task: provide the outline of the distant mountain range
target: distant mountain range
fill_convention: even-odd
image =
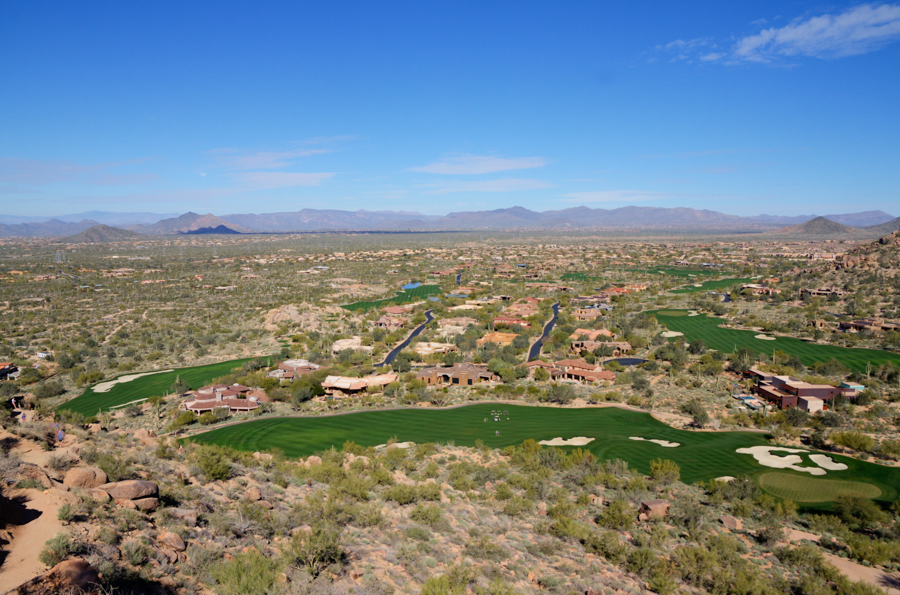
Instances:
[[[90,228],[75,235],[63,239],[63,241],[70,243],[95,243],[139,240],[146,237],[136,232],[100,224]]]
[[[832,238],[864,238],[886,235],[900,229],[900,217],[881,224],[865,227],[854,227],[842,224],[823,217],[818,217],[812,220],[798,225],[786,227],[774,231],[766,232],[766,235],[772,235],[809,238],[807,237]]]
[[[228,233],[373,230],[392,231],[531,229],[590,229],[614,231],[711,232],[772,232],[783,228],[787,233],[816,234],[873,235],[879,233],[889,233],[897,228],[899,220],[881,211],[873,211],[817,217],[813,216],[785,217],[766,215],[747,217],[689,208],[624,207],[615,209],[579,207],[540,212],[518,207],[483,211],[457,212],[442,216],[430,216],[415,212],[375,211],[354,211],[303,209],[299,211],[261,214],[202,215],[190,212],[178,216],[156,215],[148,213],[121,213],[93,212],[27,222],[16,222],[15,218],[0,216],[0,236],[72,236],[102,223],[149,235],[169,235],[193,233]],[[82,215],[91,215],[77,221],[65,221]],[[843,226],[830,229],[824,221]],[[799,230],[794,228],[812,222],[811,226]]]

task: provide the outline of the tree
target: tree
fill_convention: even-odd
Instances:
[[[444,354],[441,362],[445,365],[451,366],[462,361],[462,357],[458,351],[451,351]]]
[[[801,427],[806,424],[808,417],[808,413],[796,407],[791,407],[784,410],[783,413],[785,421],[794,427]]]
[[[341,561],[345,555],[339,544],[341,529],[334,525],[326,523],[321,523],[312,527],[310,531],[300,531],[295,534],[290,543],[284,550],[284,556],[291,564],[300,565],[313,577],[317,576],[330,565]]]
[[[545,396],[547,401],[562,404],[566,404],[573,400],[576,396],[574,389],[569,384],[554,384],[547,389]]]
[[[171,387],[171,392],[175,394],[180,396],[187,392],[190,388],[188,384],[177,375],[175,381]]]
[[[688,347],[688,351],[692,354],[697,355],[701,355],[706,353],[707,349],[706,345],[702,339],[696,339],[690,343]]]
[[[693,423],[699,427],[702,427],[709,422],[709,416],[701,400],[696,398],[686,403],[682,407],[682,411],[687,414],[692,416]]]
[[[534,371],[534,380],[542,382],[549,380],[551,374],[545,368],[541,367],[537,367]]]

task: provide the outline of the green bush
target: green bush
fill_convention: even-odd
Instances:
[[[39,561],[49,567],[55,566],[68,557],[79,552],[80,548],[72,539],[69,535],[61,533],[47,541],[39,555]]]
[[[216,415],[212,412],[208,411],[200,415],[198,420],[200,424],[205,425],[209,425],[215,423],[217,420]]]
[[[655,459],[650,462],[650,478],[661,484],[666,485],[670,484],[679,480],[680,476],[680,467],[673,461],[662,459]]]
[[[384,495],[384,499],[395,501],[399,504],[402,505],[410,504],[418,500],[418,492],[415,486],[404,484],[396,484],[387,490]]]
[[[626,560],[627,546],[621,542],[617,533],[613,531],[608,531],[603,533],[590,532],[582,538],[582,542],[587,552],[601,555],[610,562],[614,564],[618,564]]]
[[[213,569],[212,574],[217,583],[217,592],[223,595],[255,595],[269,592],[273,586],[281,570],[281,565],[278,560],[265,557],[256,549],[243,553],[237,554],[236,559],[223,561]]]
[[[211,480],[226,480],[230,478],[232,474],[232,467],[231,463],[225,454],[219,447],[212,445],[202,445],[197,448],[195,455],[196,461],[206,477]]]
[[[295,534],[290,543],[282,552],[288,563],[303,566],[311,576],[317,576],[330,565],[340,562],[346,556],[339,543],[341,531],[337,526],[325,523],[315,525],[309,532],[301,531]]]
[[[430,506],[418,504],[411,513],[410,518],[418,522],[433,526],[441,520],[441,509],[437,506]]]
[[[611,529],[622,531],[629,529],[633,523],[635,515],[629,503],[624,500],[613,500],[601,514],[596,519],[598,525]]]
[[[170,432],[180,429],[197,421],[197,416],[192,412],[188,411],[184,411],[169,425],[168,429]]]

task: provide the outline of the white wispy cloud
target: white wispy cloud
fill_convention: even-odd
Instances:
[[[236,149],[225,148],[227,149],[216,149],[208,152],[219,164],[228,169],[240,171],[266,169],[280,169],[288,166],[300,158],[332,152],[331,149],[318,148],[314,149],[299,149],[284,151],[241,152]]]
[[[772,63],[796,57],[837,58],[868,53],[900,39],[900,4],[862,4],[847,9],[840,13],[798,18],[781,27],[770,27],[739,38],[731,44],[714,42],[708,38],[700,38],[689,40],[678,40],[655,46],[658,52],[670,55],[670,61],[698,61],[710,63],[736,64],[752,62],[761,63]],[[766,19],[760,19],[751,23],[760,27],[766,23]]]
[[[672,193],[632,190],[609,190],[607,191],[590,191],[569,193],[564,195],[560,200],[564,202],[579,203],[603,203],[628,202],[626,203],[669,199],[679,195]]]
[[[735,46],[734,55],[739,59],[763,62],[770,61],[778,57],[805,56],[824,58],[834,58],[862,54],[872,51],[900,38],[900,5],[880,5],[864,4],[849,9],[836,15],[827,14],[806,19],[799,19],[781,28],[767,28],[757,34],[741,38]]]
[[[496,180],[474,181],[457,181],[431,186],[432,189],[426,192],[430,194],[444,194],[462,192],[502,192],[523,191],[547,188],[552,186],[548,183],[540,180],[530,179],[500,179]]]
[[[122,166],[141,163],[147,160],[136,160],[121,162],[109,162],[89,164],[86,165],[67,160],[39,160],[9,157],[0,157],[0,184],[39,186],[60,183],[80,182],[85,184],[105,186],[114,185],[138,185],[158,181],[156,174],[113,174],[109,171]]]
[[[253,171],[234,175],[236,181],[243,186],[255,189],[268,189],[303,186],[319,186],[327,179],[333,177],[335,173],[316,173],[266,172]]]
[[[541,167],[547,164],[545,159],[541,157],[507,158],[492,156],[464,155],[449,156],[435,162],[423,166],[408,168],[412,171],[449,175],[468,175],[483,174]]]

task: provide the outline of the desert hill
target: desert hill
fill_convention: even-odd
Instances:
[[[121,229],[102,224],[100,224],[86,230],[77,234],[63,239],[62,241],[70,243],[99,243],[120,241],[137,240],[146,237],[136,232]]]

